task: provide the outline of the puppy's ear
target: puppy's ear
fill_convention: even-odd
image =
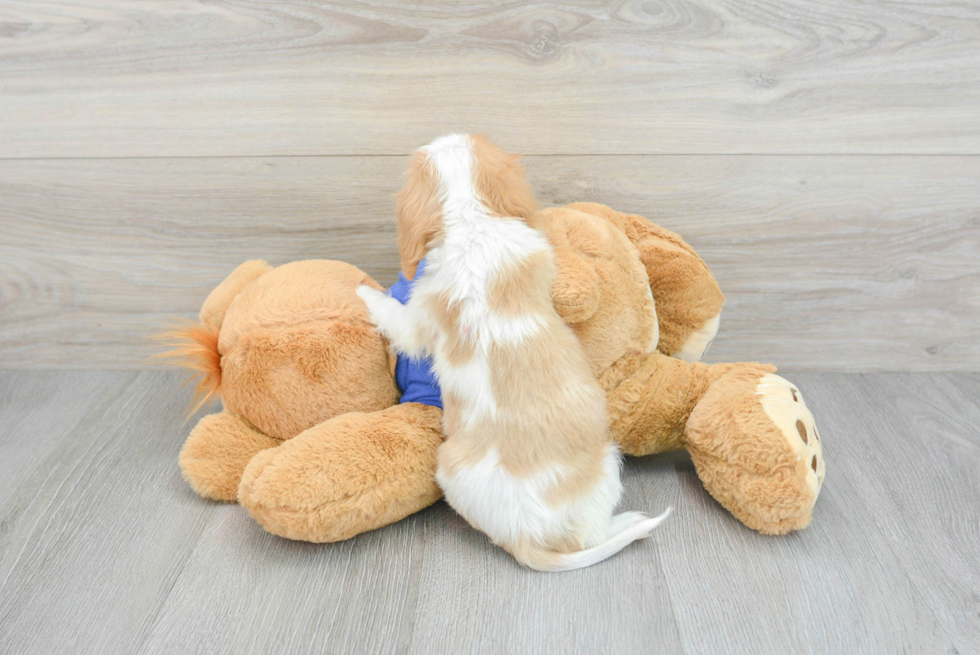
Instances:
[[[414,279],[419,261],[423,258],[433,242],[441,238],[443,230],[443,218],[440,197],[440,186],[437,172],[424,151],[418,151],[411,159],[404,184],[397,197],[398,246],[403,274],[409,279]]]
[[[519,155],[507,155],[482,135],[471,135],[470,139],[473,146],[474,158],[473,182],[476,189],[491,211],[500,216],[527,219],[538,210],[538,204],[532,190],[525,177]]]

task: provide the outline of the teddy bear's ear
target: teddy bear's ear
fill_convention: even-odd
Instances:
[[[208,295],[199,313],[199,323],[187,320],[173,326],[171,330],[153,337],[169,349],[151,357],[150,361],[166,362],[189,369],[194,372],[191,380],[198,379],[193,405],[187,414],[188,418],[198,410],[219,397],[222,379],[221,358],[218,336],[227,310],[236,296],[251,282],[274,268],[262,260],[249,260],[240,265]]]
[[[250,260],[241,264],[210,293],[202,306],[199,315],[199,320],[202,325],[211,326],[216,330],[220,329],[226,312],[231,303],[244,287],[262,275],[274,269],[267,262],[260,260]]]
[[[398,224],[398,246],[402,271],[406,278],[413,279],[419,263],[433,243],[441,237],[443,229],[443,221],[442,210],[439,198],[439,181],[435,170],[424,151],[419,151],[413,157],[409,164],[405,182],[397,197],[396,215]]]

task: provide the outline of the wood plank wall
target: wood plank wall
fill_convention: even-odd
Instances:
[[[210,289],[244,258],[264,258],[275,264],[312,257],[345,259],[389,284],[397,270],[391,202],[408,152],[444,132],[481,130],[509,149],[525,152],[528,174],[546,205],[590,199],[647,216],[685,236],[708,262],[730,300],[709,360],[750,359],[772,361],[788,370],[980,370],[980,5],[943,0],[898,2],[649,0],[614,2],[453,2],[397,3],[300,0],[64,0],[58,3],[0,0],[0,368],[140,368],[152,350],[143,337],[164,327],[172,315],[192,316]]]

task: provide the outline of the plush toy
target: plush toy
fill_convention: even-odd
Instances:
[[[292,539],[320,542],[341,540],[392,523],[435,502],[442,495],[433,478],[438,447],[442,440],[440,404],[425,371],[399,361],[377,334],[355,289],[360,284],[382,287],[352,264],[310,259],[273,268],[261,260],[244,262],[207,297],[197,324],[174,333],[173,354],[202,376],[198,386],[203,402],[220,395],[224,411],[204,417],[191,432],[179,456],[184,476],[198,495],[221,501],[239,501],[267,531]],[[825,474],[818,431],[797,387],[774,373],[774,366],[752,363],[706,365],[698,362],[716,332],[724,297],[702,260],[680,237],[635,215],[627,215],[597,204],[578,203],[539,211],[532,221],[553,243],[558,272],[552,291],[555,306],[583,343],[608,398],[610,431],[626,454],[640,456],[687,448],[706,490],[743,523],[765,534],[781,534],[807,526]],[[394,292],[405,293],[421,256],[403,253],[403,274]],[[657,333],[657,350],[644,348]]]

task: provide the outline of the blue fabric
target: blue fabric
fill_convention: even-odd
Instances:
[[[431,358],[410,358],[404,355],[399,355],[396,362],[395,374],[396,382],[402,393],[400,403],[413,402],[435,406],[443,409],[441,390],[432,369]],[[406,304],[411,294],[412,286],[424,274],[425,260],[421,260],[418,266],[414,280],[408,280],[400,271],[398,280],[387,291],[388,295],[396,299],[403,304]]]

